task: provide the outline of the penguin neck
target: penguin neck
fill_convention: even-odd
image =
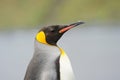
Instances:
[[[55,45],[44,44],[44,43],[41,43],[36,40],[35,40],[35,44],[34,45],[35,45],[35,51],[51,51],[51,53],[53,54],[52,52],[54,52],[56,50],[56,52],[59,52],[59,55],[62,56],[66,55],[65,51],[62,48],[56,45],[56,46]],[[56,54],[56,53],[55,54]],[[58,53],[57,53],[58,54]]]
[[[39,47],[42,49],[42,47],[47,47],[51,48],[49,47],[59,47],[56,45],[52,45],[47,43],[43,43],[36,40],[34,42],[34,46],[37,47]],[[43,46],[41,47],[39,46]]]
[[[53,52],[57,52],[58,53],[55,53],[60,55],[59,47],[54,45],[52,45],[41,43],[36,40],[35,39],[34,45],[35,51],[39,51],[37,52],[42,51],[46,52],[44,53],[54,54],[56,54]]]

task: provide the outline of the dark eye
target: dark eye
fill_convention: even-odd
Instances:
[[[55,32],[57,30],[53,29],[52,28],[51,32]]]
[[[49,28],[50,32],[52,32],[53,33],[58,31],[58,26],[51,26],[53,27]]]
[[[57,29],[53,28],[49,31],[51,32],[55,32],[56,30]]]

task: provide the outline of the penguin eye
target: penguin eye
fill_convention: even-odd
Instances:
[[[52,26],[53,27],[49,28],[49,31],[52,33],[54,33],[58,31],[58,26]]]
[[[50,31],[51,32],[53,33],[57,31],[57,29],[55,28],[51,28]]]
[[[57,30],[53,29],[52,28],[51,32],[55,32]]]

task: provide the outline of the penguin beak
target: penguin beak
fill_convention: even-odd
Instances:
[[[65,26],[61,28],[60,27],[59,33],[63,33],[69,30],[70,29],[82,24],[84,24],[84,22],[80,22],[82,21],[74,23],[73,23],[69,25]]]

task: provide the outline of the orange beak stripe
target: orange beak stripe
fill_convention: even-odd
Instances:
[[[62,33],[74,27],[75,26],[69,26],[67,27],[66,27],[60,30],[59,33]]]

